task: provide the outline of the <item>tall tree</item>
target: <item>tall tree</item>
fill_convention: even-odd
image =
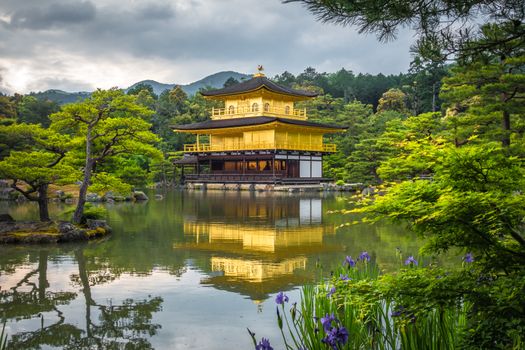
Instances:
[[[159,157],[159,152],[152,145],[160,140],[150,131],[151,125],[146,119],[150,117],[153,112],[147,108],[136,103],[136,97],[132,95],[125,95],[122,91],[115,89],[109,90],[96,90],[87,100],[77,103],[63,106],[61,111],[51,116],[52,122],[51,128],[72,135],[77,143],[83,145],[84,164],[83,177],[79,191],[79,197],[76,209],[73,216],[73,223],[80,223],[82,218],[88,188],[91,183],[93,173],[97,167],[109,159],[116,156],[135,154],[145,154]]]
[[[147,91],[150,96],[154,99],[156,100],[158,97],[155,93],[153,88],[152,85],[144,82],[140,82],[142,83],[137,84],[129,89],[128,88],[127,94],[130,95],[137,95],[142,91]]]
[[[0,93],[0,119],[5,119],[3,118],[12,119],[16,118],[16,106],[14,101],[8,96],[6,96]]]
[[[387,111],[395,111],[403,114],[408,115],[408,110],[406,104],[406,96],[401,90],[397,89],[390,89],[385,92],[379,100],[377,110],[378,114],[379,113]]]
[[[523,24],[525,13],[522,1],[493,0],[489,1],[479,0],[468,0],[415,2],[397,1],[390,0],[379,2],[372,0],[359,1],[341,0],[284,0],[283,3],[298,2],[304,4],[320,21],[357,26],[360,33],[375,33],[381,41],[385,41],[394,38],[401,28],[413,28],[418,36],[416,48],[423,57],[433,60],[442,60],[450,54],[457,54],[470,56],[477,51],[489,47],[495,47],[511,40],[525,40],[525,28]],[[505,26],[505,36],[491,37],[482,46],[474,44],[481,34],[479,18],[485,18],[495,24]]]
[[[494,140],[500,140],[503,146],[508,147],[512,143],[511,134],[517,137],[516,141],[523,138],[525,131],[525,109],[524,105],[525,97],[525,42],[521,39],[515,39],[499,46],[495,51],[491,48],[470,58],[470,62],[464,62],[453,69],[453,73],[451,77],[445,79],[441,95],[449,109],[446,117],[457,126],[456,141],[458,145],[468,142],[474,135]],[[484,27],[484,38],[480,40],[478,45],[488,45],[489,38],[505,35],[499,27],[488,25]]]
[[[22,123],[39,124],[44,127],[48,127],[50,123],[49,115],[56,112],[60,109],[59,105],[55,102],[50,100],[42,100],[30,95],[25,95],[27,96],[23,96],[17,104],[17,117],[18,121]]]
[[[62,161],[72,146],[70,138],[66,135],[60,134],[52,130],[44,129],[37,125],[15,124],[9,126],[0,126],[0,136],[17,140],[18,151],[11,151],[9,156],[0,161],[0,178],[11,179],[11,187],[23,195],[27,200],[37,202],[39,207],[39,216],[41,221],[49,221],[48,202],[48,188],[51,183],[73,182],[76,170]]]

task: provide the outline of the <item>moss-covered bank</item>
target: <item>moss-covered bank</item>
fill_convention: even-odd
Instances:
[[[31,244],[54,243],[58,243],[78,241],[84,241],[105,236],[111,232],[111,229],[104,220],[88,220],[85,226],[78,226],[69,222],[61,221],[39,222],[24,222],[6,221],[0,222],[0,244]]]

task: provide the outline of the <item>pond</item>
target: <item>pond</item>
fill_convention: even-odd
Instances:
[[[350,197],[340,195],[237,192],[190,192],[172,191],[163,194],[164,199],[135,203],[104,204],[108,211],[108,220],[115,233],[103,240],[76,244],[32,246],[0,246],[0,317],[7,317],[7,329],[13,349],[42,348],[114,348],[161,349],[220,349],[231,348],[248,349],[252,347],[247,327],[256,333],[256,338],[269,337],[275,349],[282,348],[275,312],[275,294],[284,290],[294,302],[300,298],[300,287],[329,274],[330,268],[341,263],[346,255],[358,256],[361,251],[367,251],[383,270],[394,270],[402,264],[398,251],[416,255],[420,242],[402,227],[387,224],[339,226],[356,218],[331,212],[349,206]],[[34,219],[38,209],[32,203],[14,204],[0,202],[0,213],[8,213],[18,220]],[[67,209],[64,204],[52,203],[50,209],[54,218]]]

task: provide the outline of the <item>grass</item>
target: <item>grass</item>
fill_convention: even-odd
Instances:
[[[300,303],[281,304],[278,310],[277,320],[287,349],[371,349],[375,350],[402,349],[435,350],[456,348],[461,334],[465,327],[468,305],[461,305],[457,307],[413,311],[404,309],[402,305],[397,305],[395,300],[382,293],[380,286],[380,271],[374,263],[362,259],[353,267],[344,266],[333,271],[332,278],[314,285],[303,286]],[[332,315],[336,319],[326,326],[322,321]],[[338,332],[342,327],[348,332],[348,338]],[[339,339],[329,335],[339,334]]]
[[[6,350],[7,348],[8,343],[7,340],[7,333],[5,332],[6,322],[7,321],[4,321],[2,327],[2,329],[0,333],[0,350]]]

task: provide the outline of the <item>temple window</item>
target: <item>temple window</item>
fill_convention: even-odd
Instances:
[[[235,112],[235,107],[232,105],[230,105],[228,109],[228,114],[234,114]]]
[[[290,107],[289,106],[285,106],[285,114],[290,114]]]
[[[264,112],[269,112],[270,108],[270,104],[269,103],[265,103],[264,106]]]
[[[252,112],[257,112],[259,111],[259,107],[257,103],[253,103],[251,109]]]

